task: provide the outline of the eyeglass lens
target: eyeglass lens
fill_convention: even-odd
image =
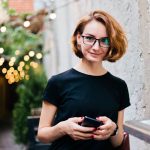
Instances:
[[[108,37],[105,37],[98,39],[95,38],[91,36],[83,36],[82,35],[84,44],[92,46],[96,43],[97,39],[98,40],[100,46],[105,47],[109,47],[110,46],[110,42]]]

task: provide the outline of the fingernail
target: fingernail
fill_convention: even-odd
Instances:
[[[82,115],[81,119],[85,118],[83,117]]]
[[[94,128],[93,131],[96,131],[97,129],[98,128]]]

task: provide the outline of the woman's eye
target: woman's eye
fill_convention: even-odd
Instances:
[[[92,37],[88,36],[84,38],[87,40],[96,40]]]
[[[109,39],[107,38],[102,38],[101,41],[102,42],[106,44],[107,45],[111,44],[110,43]]]

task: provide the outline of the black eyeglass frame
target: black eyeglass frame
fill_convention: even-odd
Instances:
[[[85,41],[85,37],[91,37],[89,36],[81,35],[82,39],[83,37],[83,42],[85,45],[92,46],[96,43],[97,40],[98,42],[100,47],[107,48],[111,47],[110,46],[110,44],[107,46],[103,46],[101,45],[101,41],[103,38],[107,38],[110,39],[107,37],[103,37],[99,39],[94,38],[96,37],[92,37],[94,40],[95,41],[91,44],[89,44],[85,43],[84,39]]]

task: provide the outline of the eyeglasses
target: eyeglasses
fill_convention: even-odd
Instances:
[[[98,42],[100,47],[109,48],[110,46],[110,41],[108,37],[103,37],[99,39],[94,38],[96,37],[90,36],[86,36],[82,35],[84,45],[85,44],[86,45],[93,46],[96,42],[97,40]]]

